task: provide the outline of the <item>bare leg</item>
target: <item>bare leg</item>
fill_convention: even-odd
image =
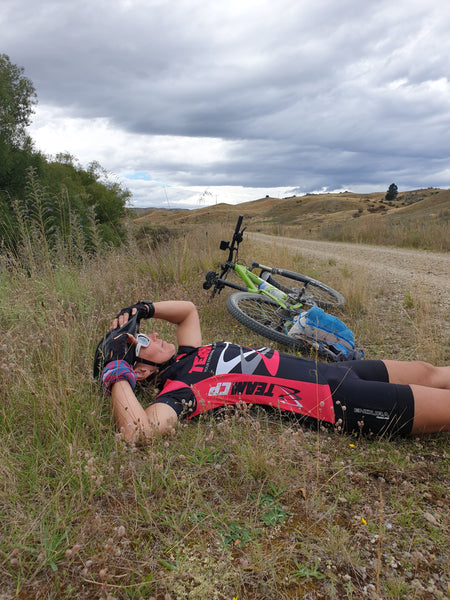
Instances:
[[[389,377],[389,382],[398,384],[423,386],[431,388],[446,389],[450,390],[450,366],[436,367],[428,363],[421,361],[399,361],[385,360],[384,363],[388,371]]]
[[[425,387],[418,385],[412,385],[410,386],[414,396],[414,416],[413,427],[411,433],[431,433],[445,431],[450,431],[450,390]]]

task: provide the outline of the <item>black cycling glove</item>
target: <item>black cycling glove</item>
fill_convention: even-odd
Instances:
[[[147,319],[153,317],[155,310],[152,302],[148,301],[141,301],[131,306],[124,308],[120,311],[116,317],[117,318],[124,314],[128,313],[130,318],[132,315],[132,310],[135,309],[137,310],[137,321],[143,318]]]
[[[133,354],[130,350],[130,345],[128,341],[128,337],[127,333],[120,333],[116,337],[112,337],[109,343],[108,353],[105,359],[104,366],[113,361],[120,360],[124,360],[131,363],[132,361],[132,354]],[[127,359],[128,353],[129,355]]]

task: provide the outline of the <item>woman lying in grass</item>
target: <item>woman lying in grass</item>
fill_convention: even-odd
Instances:
[[[340,431],[379,435],[431,433],[450,430],[450,366],[436,367],[424,362],[409,362],[385,360],[366,360],[335,363],[323,363],[301,358],[266,348],[253,349],[226,342],[220,342],[203,346],[198,312],[192,302],[180,301],[142,302],[122,310],[113,322],[111,331],[100,343],[96,355],[98,371],[99,347],[105,353],[100,364],[103,386],[111,394],[114,417],[119,430],[128,442],[172,429],[178,420],[191,418],[203,412],[240,402],[268,406],[334,427]],[[161,340],[157,333],[132,335],[130,325],[144,318],[162,319],[176,325],[178,352],[174,344]],[[134,393],[135,383],[154,379],[160,390],[155,402],[144,410]]]

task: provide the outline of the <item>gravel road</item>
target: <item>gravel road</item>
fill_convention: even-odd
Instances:
[[[450,309],[450,254],[407,249],[354,244],[307,240],[270,236],[265,234],[249,232],[247,235],[253,240],[293,248],[306,258],[315,258],[327,261],[332,258],[342,265],[353,267],[357,266],[362,268],[380,281],[391,301],[396,301],[404,299],[406,294],[420,290],[432,304],[436,319],[442,326],[444,337],[449,338],[450,323],[448,317]]]

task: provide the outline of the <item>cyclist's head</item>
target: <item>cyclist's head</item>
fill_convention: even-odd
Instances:
[[[174,362],[175,352],[175,348],[174,344],[165,341],[159,338],[158,334],[155,332],[148,336],[139,333],[135,339],[135,358],[134,369],[139,382],[145,379],[154,378],[157,373],[161,371]]]
[[[127,333],[131,335],[130,342],[127,347],[124,359],[131,364],[134,368],[139,380],[150,378],[174,362],[175,350],[175,345],[160,339],[156,332],[148,336],[138,333],[138,325],[137,314],[128,320],[128,322],[119,329],[111,330],[99,341],[95,352],[93,374],[95,379],[100,377],[104,367],[105,357],[109,355],[111,340],[120,333]]]

